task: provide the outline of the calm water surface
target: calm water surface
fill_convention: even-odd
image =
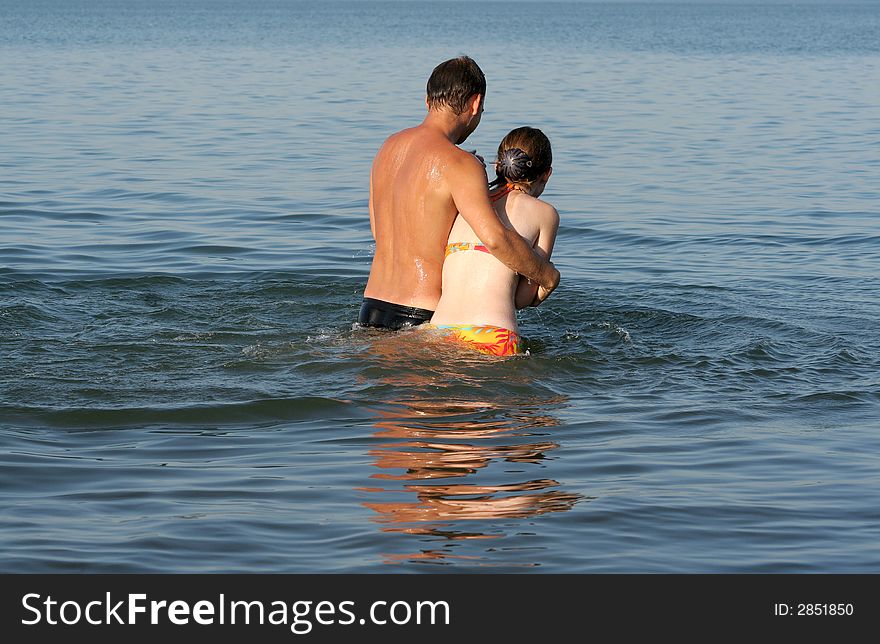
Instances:
[[[532,4],[332,2],[0,0],[0,571],[274,572],[880,572],[880,39],[880,4],[550,4],[536,20]],[[424,83],[435,63],[466,51],[487,73],[489,87],[483,123],[466,145],[490,157],[502,135],[520,124],[542,127],[554,144],[554,173],[544,197],[560,209],[562,226],[554,257],[564,281],[550,301],[520,318],[531,355],[499,361],[430,345],[414,331],[391,335],[352,328],[373,253],[367,211],[369,163],[386,135],[422,119]]]

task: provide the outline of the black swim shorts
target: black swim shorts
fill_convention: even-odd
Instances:
[[[400,329],[405,325],[415,326],[428,321],[433,315],[433,311],[390,303],[380,300],[364,297],[357,322],[362,326],[384,328],[394,330]]]

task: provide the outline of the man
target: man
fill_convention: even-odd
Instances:
[[[456,216],[460,213],[492,255],[516,272],[539,284],[535,306],[559,285],[559,273],[551,263],[538,256],[524,239],[501,223],[489,201],[485,168],[475,155],[457,148],[478,126],[483,110],[486,85],[484,73],[473,60],[465,56],[441,63],[434,70],[427,84],[427,116],[419,126],[398,132],[387,139],[375,157],[371,171],[369,208],[371,229],[377,245],[358,320],[361,325],[397,329],[406,324],[416,325],[429,320],[440,296],[445,244]]]

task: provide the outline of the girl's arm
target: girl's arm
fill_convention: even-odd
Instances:
[[[534,244],[535,253],[545,259],[549,259],[553,249],[559,226],[559,215],[555,208],[547,204],[548,208],[541,218],[538,236]],[[515,295],[515,305],[518,310],[530,306],[538,306],[539,302],[535,303],[539,285],[535,282],[531,282],[524,276],[520,276]]]
[[[515,293],[515,308],[519,310],[530,306],[535,299],[537,294],[538,284],[532,282],[524,276],[519,276],[519,281]]]

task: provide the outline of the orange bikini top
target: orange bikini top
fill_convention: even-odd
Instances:
[[[513,183],[507,183],[502,189],[494,193],[490,193],[489,197],[491,202],[493,203],[499,200],[506,195],[517,188]]]
[[[484,244],[469,242],[457,242],[455,243],[451,243],[446,246],[445,255],[447,257],[451,254],[456,252],[471,251],[479,251],[492,254]]]
[[[446,257],[455,252],[472,251],[479,251],[491,254],[487,247],[483,244],[471,242],[457,242],[446,245],[445,254]],[[496,192],[489,195],[490,201],[494,203],[517,188],[514,184],[507,183],[503,188]]]

